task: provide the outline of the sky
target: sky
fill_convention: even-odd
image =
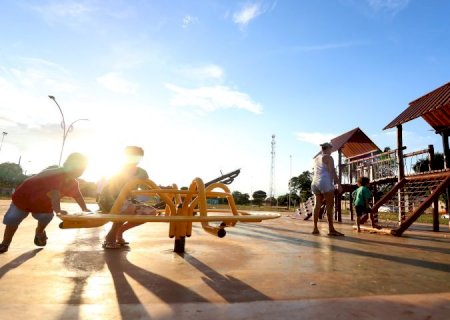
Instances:
[[[132,1],[2,0],[0,7],[0,132],[6,132],[1,137],[0,162],[19,162],[27,174],[36,173],[48,166],[59,163],[63,137],[61,108],[68,130],[63,151],[63,159],[72,152],[82,152],[89,157],[89,166],[82,178],[91,182],[112,174],[121,165],[123,148],[129,144],[144,147],[145,155],[141,165],[156,184],[186,186],[197,176],[207,181],[240,168],[241,173],[230,186],[231,190],[251,194],[259,189],[277,196],[288,192],[288,179],[311,169],[313,156],[319,151],[319,144],[358,127],[380,148],[396,148],[396,129],[382,129],[406,108],[410,102],[450,81],[450,0],[275,0],[247,1],[213,0]],[[439,153],[443,150],[441,139],[422,118],[403,124],[403,140],[408,152],[425,149],[431,143]]]

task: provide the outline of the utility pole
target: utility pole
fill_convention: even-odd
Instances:
[[[274,199],[275,189],[274,191],[274,186],[275,166],[275,143],[276,145],[275,138],[275,134],[272,134],[271,149],[271,167],[270,184],[269,197],[272,207],[272,199]]]
[[[288,192],[289,190],[288,199],[288,211],[290,211],[291,199],[291,186],[292,170],[292,155],[290,155],[290,168],[289,175]]]

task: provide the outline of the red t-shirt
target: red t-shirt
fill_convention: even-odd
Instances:
[[[35,213],[52,213],[53,209],[50,196],[50,191],[55,190],[59,191],[61,197],[68,196],[75,198],[81,197],[81,195],[77,179],[73,179],[66,180],[66,173],[59,169],[55,169],[30,177],[18,186],[12,196],[12,202],[19,208],[24,211]]]

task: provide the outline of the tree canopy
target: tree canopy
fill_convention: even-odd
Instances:
[[[0,164],[0,186],[3,187],[10,188],[14,188],[18,186],[19,184],[25,180],[27,176],[23,174],[23,170],[19,164],[9,162],[5,162]]]
[[[307,171],[303,171],[299,176],[291,178],[289,183],[290,187],[293,193],[299,193],[300,195],[300,201],[305,202],[312,194],[311,190],[312,176],[311,172]]]

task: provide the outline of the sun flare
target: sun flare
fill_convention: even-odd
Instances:
[[[123,157],[120,151],[116,153],[117,152],[112,152],[106,153],[101,150],[97,150],[99,151],[92,152],[88,154],[89,161],[88,166],[86,170],[81,178],[91,182],[96,182],[103,178],[108,178],[115,174],[115,173],[119,171],[123,163]]]

